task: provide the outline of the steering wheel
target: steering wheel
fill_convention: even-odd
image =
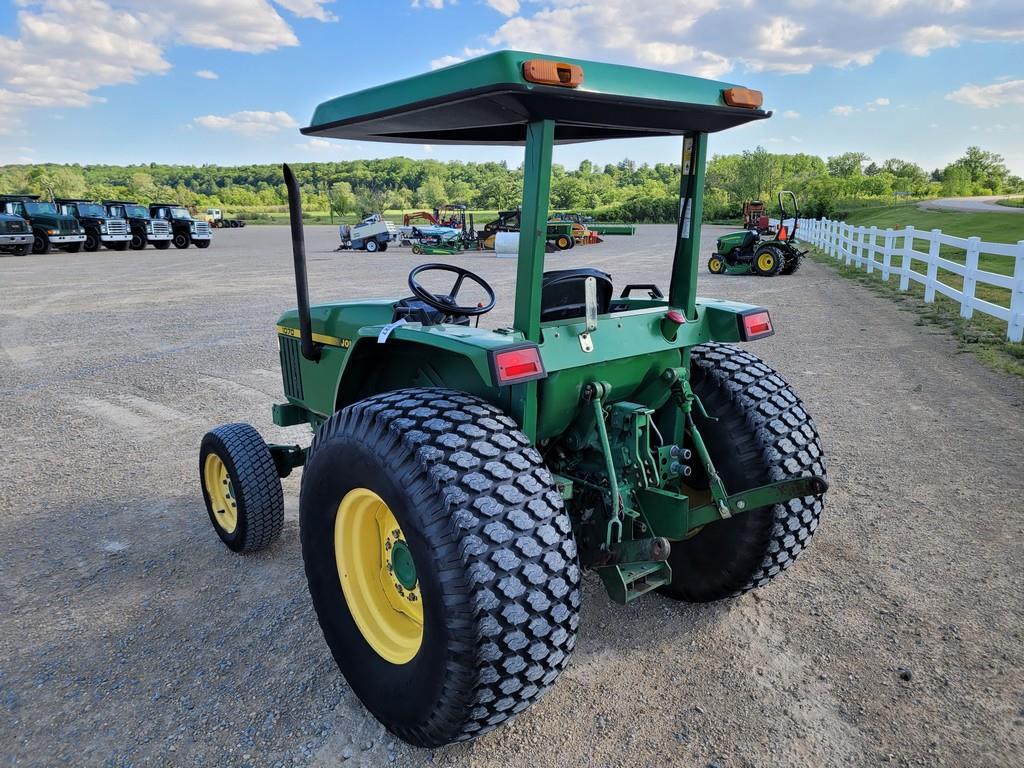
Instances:
[[[409,273],[408,284],[410,289],[416,297],[433,308],[452,316],[477,316],[485,314],[494,308],[496,300],[494,290],[485,280],[474,273],[461,267],[437,263],[428,263],[416,267]],[[449,294],[434,294],[422,286],[416,278],[425,271],[434,271],[451,272],[457,277]],[[488,302],[481,306],[461,306],[456,303],[457,296],[466,278],[478,284],[488,297]]]

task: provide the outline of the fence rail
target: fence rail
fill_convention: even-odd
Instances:
[[[899,277],[900,291],[908,291],[911,281],[924,285],[924,301],[933,302],[937,292],[959,303],[961,317],[969,319],[977,311],[1007,322],[1007,339],[1016,343],[1024,341],[1024,240],[1011,244],[985,242],[978,237],[962,238],[945,234],[938,230],[918,230],[911,226],[898,230],[849,225],[843,222],[826,219],[814,220],[800,218],[797,238],[815,246],[830,256],[872,273],[878,271],[882,279],[887,281],[894,275]],[[979,269],[979,258],[983,253],[1015,258],[1012,277]],[[1006,289],[1010,292],[1009,307],[978,298],[976,291],[979,284]],[[963,264],[939,256],[942,244],[963,250],[966,256]],[[964,285],[959,290],[939,280],[938,269],[962,276]],[[927,271],[919,272],[913,268],[915,260],[924,263]],[[921,243],[925,250],[917,250]]]

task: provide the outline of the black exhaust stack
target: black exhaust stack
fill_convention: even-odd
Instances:
[[[296,178],[288,165],[283,163],[283,173],[288,196],[289,209],[300,332],[302,357],[315,362],[320,360],[321,355],[320,345],[314,343],[312,337],[305,250],[300,191]]]

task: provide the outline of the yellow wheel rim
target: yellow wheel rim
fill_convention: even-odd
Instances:
[[[758,258],[758,265],[761,271],[770,271],[775,265],[776,261],[774,255],[770,252],[765,251]]]
[[[353,618],[363,637],[379,656],[394,664],[405,664],[413,658],[421,647],[423,632],[423,611],[422,598],[414,564],[403,532],[389,506],[374,492],[365,488],[357,488],[347,493],[339,505],[334,526],[334,548],[338,573],[344,597]]]
[[[722,267],[723,265],[721,260],[716,258],[712,258],[709,265],[711,273],[718,273],[722,271]]]
[[[206,490],[209,497],[215,523],[228,534],[233,533],[237,527],[238,521],[238,509],[233,487],[227,468],[222,459],[216,453],[208,453],[204,464],[203,479]]]

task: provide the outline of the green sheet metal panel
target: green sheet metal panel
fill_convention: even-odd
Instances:
[[[555,137],[556,143],[636,136],[673,135],[691,131],[715,131],[770,116],[762,110],[726,106],[722,92],[735,84],[648,69],[515,51],[501,51],[431,72],[335,98],[319,105],[305,134],[365,140],[408,142],[517,144],[524,142],[526,123],[548,118],[561,123]],[[543,85],[527,82],[522,73],[523,62],[535,58],[577,64],[584,69],[583,83],[576,88]]]

